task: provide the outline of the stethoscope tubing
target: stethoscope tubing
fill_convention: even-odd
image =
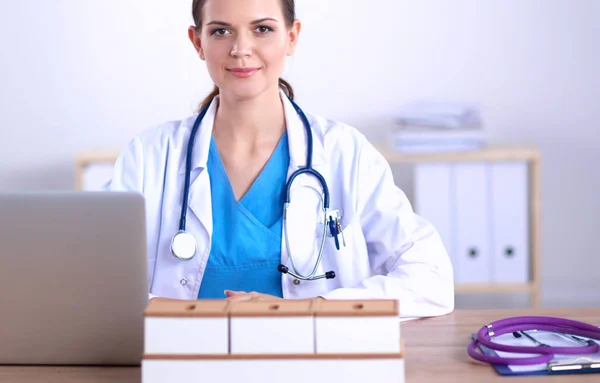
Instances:
[[[306,280],[315,280],[325,278],[335,278],[335,273],[331,271],[319,276],[316,275],[318,269],[321,264],[326,236],[327,228],[327,215],[329,211],[330,195],[328,187],[325,179],[319,172],[312,168],[313,142],[313,137],[311,127],[307,117],[298,105],[290,98],[288,98],[301,119],[306,131],[307,145],[306,165],[293,172],[286,183],[286,200],[284,205],[283,220],[283,228],[285,235],[287,256],[291,263],[293,271],[281,264],[278,269],[284,273],[288,273],[297,279]],[[287,222],[287,212],[291,199],[291,188],[295,179],[302,174],[312,175],[317,178],[323,190],[323,231],[318,256],[313,269],[309,275],[301,275],[297,270],[290,247],[289,240]],[[192,129],[188,143],[186,155],[186,161],[185,184],[179,226],[179,231],[175,235],[186,234],[186,219],[190,187],[191,169],[191,163],[193,154],[194,142],[199,126],[211,105],[214,99],[208,105],[203,108],[196,119]],[[195,256],[195,251],[188,257],[181,257],[174,248],[175,236],[171,246],[172,253],[176,257],[183,260],[188,260]]]
[[[488,363],[508,365],[529,365],[546,363],[553,359],[556,354],[576,355],[591,354],[600,351],[600,346],[592,341],[588,341],[586,346],[578,347],[553,347],[545,345],[537,346],[515,346],[497,343],[492,341],[493,337],[515,332],[536,330],[575,335],[593,339],[600,339],[600,329],[587,323],[567,319],[541,316],[522,316],[509,318],[494,322],[480,328],[477,334],[477,338],[467,347],[468,355],[474,359]],[[514,353],[539,354],[532,357],[504,357],[485,355],[476,351],[480,345],[492,350]]]
[[[316,273],[321,262],[326,237],[327,223],[326,218],[327,214],[327,210],[324,210],[323,223],[323,228],[321,241],[317,261],[316,261],[312,271],[309,275],[303,275],[297,271],[291,251],[290,247],[290,243],[288,235],[287,220],[287,210],[289,206],[288,202],[285,203],[283,218],[283,226],[286,243],[286,248],[288,256],[292,266],[293,272],[288,271],[289,274],[298,279],[305,280],[313,280],[326,278],[325,275],[315,277]]]
[[[191,163],[192,159],[195,136],[198,130],[198,128],[213,101],[211,101],[206,107],[202,109],[199,115],[196,119],[190,135],[187,149],[186,158],[186,163],[185,184],[180,218],[179,231],[181,232],[185,232],[186,224],[186,218],[187,212],[190,187],[189,188],[191,173]]]

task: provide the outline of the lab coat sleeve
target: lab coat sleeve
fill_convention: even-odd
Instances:
[[[117,159],[114,166],[111,180],[102,187],[109,191],[130,191],[143,193],[143,155],[140,140],[136,137],[128,143]]]
[[[398,299],[401,317],[420,317],[444,315],[454,310],[454,293],[453,268],[446,250],[436,229],[422,217],[414,213],[410,203],[404,192],[395,185],[390,167],[386,159],[364,138],[356,165],[358,169],[356,188],[357,192],[357,218],[366,241],[368,257],[374,275],[352,287],[336,289],[322,297],[329,299]]]
[[[136,137],[127,145],[118,158],[115,163],[111,180],[104,185],[102,189],[109,191],[126,191],[143,193],[144,176],[143,167],[144,162],[142,148],[138,137]],[[155,298],[155,295],[149,293],[149,299]]]

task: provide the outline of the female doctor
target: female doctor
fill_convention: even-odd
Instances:
[[[451,263],[438,234],[432,225],[414,213],[404,193],[396,187],[388,164],[379,152],[355,128],[302,111],[295,102],[292,87],[280,78],[286,57],[294,53],[302,25],[295,17],[295,0],[193,0],[192,11],[195,24],[188,29],[189,37],[201,60],[205,61],[215,88],[202,104],[198,113],[180,121],[166,123],[149,129],[133,139],[117,160],[110,190],[140,192],[145,196],[146,208],[150,296],[177,299],[291,299],[320,297],[326,299],[399,299],[401,316],[435,316],[452,312],[454,305],[453,274]]]

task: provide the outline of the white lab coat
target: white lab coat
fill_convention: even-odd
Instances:
[[[321,296],[327,299],[398,299],[401,316],[436,316],[451,312],[454,306],[453,271],[450,260],[438,234],[430,223],[414,213],[407,197],[395,184],[389,165],[380,153],[355,129],[344,124],[307,113],[313,133],[313,167],[323,175],[327,182],[331,196],[330,208],[338,210],[342,216],[343,240],[347,244],[337,251],[332,236],[327,237],[318,274],[332,269],[336,274],[335,278],[293,284],[294,278],[288,275],[282,277],[283,298],[306,298]],[[197,256],[190,261],[180,261],[171,255],[170,243],[179,226],[185,174],[186,149],[191,130],[197,115],[178,121],[166,123],[146,130],[132,140],[117,160],[109,191],[137,191],[145,196],[146,205],[149,290],[152,296],[196,300],[211,247],[212,221],[210,182],[206,166],[213,124],[218,102],[213,102],[201,125],[194,142],[187,220],[187,231],[195,236],[198,246]],[[313,176],[301,175],[295,180],[292,188],[288,232],[291,250],[299,272],[306,275],[312,271],[320,245],[322,214],[321,186]],[[307,140],[304,125],[288,99],[282,94],[288,134],[290,158],[288,175],[306,163]],[[286,247],[285,237],[282,232],[281,262],[291,268]]]

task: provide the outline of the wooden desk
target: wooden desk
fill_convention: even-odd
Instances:
[[[466,350],[470,340],[470,334],[477,331],[481,326],[495,320],[513,316],[530,315],[559,316],[581,321],[600,326],[600,308],[592,309],[533,309],[511,310],[480,310],[458,311],[443,317],[422,319],[402,324],[402,329],[406,342],[407,383],[418,382],[455,383],[462,382],[483,382],[487,383],[500,382],[508,383],[519,382],[562,382],[566,381],[587,382],[600,382],[600,374],[581,374],[575,375],[530,377],[502,377],[495,372],[492,367],[473,360],[468,356]],[[437,363],[430,363],[434,358]]]
[[[466,352],[471,333],[477,331],[480,326],[491,321],[507,317],[521,315],[544,315],[565,317],[590,323],[600,325],[600,308],[592,309],[558,309],[486,310],[458,311],[443,317],[423,319],[402,323],[402,331],[406,344],[406,383],[435,382],[443,383],[482,382],[488,383],[499,382],[509,383],[518,382],[596,382],[600,382],[600,374],[588,374],[534,377],[501,377],[489,366],[471,360]],[[27,382],[62,383],[96,383],[103,382],[126,383],[137,383],[141,381],[140,369],[135,367],[8,367],[0,366],[0,382],[21,383]]]

